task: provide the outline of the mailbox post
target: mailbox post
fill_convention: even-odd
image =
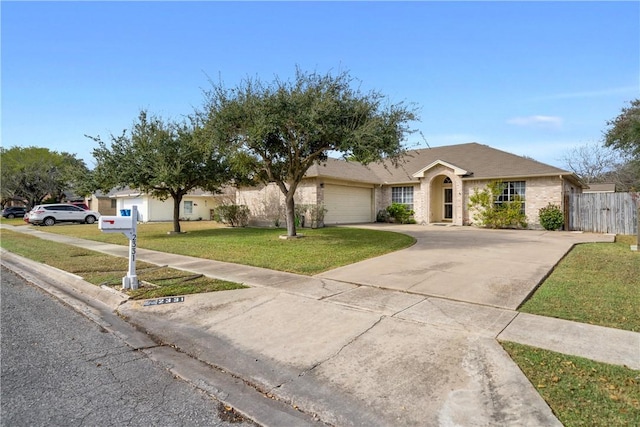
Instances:
[[[101,216],[99,219],[99,228],[102,232],[111,233],[122,233],[129,238],[129,266],[127,275],[122,278],[122,283],[123,289],[138,289],[138,282],[135,265],[136,259],[137,233],[137,206],[133,205],[131,211],[131,217],[115,216]]]

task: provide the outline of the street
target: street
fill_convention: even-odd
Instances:
[[[3,267],[0,286],[1,306],[1,402],[0,425],[5,426],[139,426],[159,425],[166,426],[253,426],[254,424],[225,409],[222,404],[184,381],[177,379],[142,353],[134,350],[117,337]]]

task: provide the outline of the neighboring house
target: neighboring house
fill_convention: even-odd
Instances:
[[[418,224],[445,223],[456,225],[468,225],[473,223],[473,213],[469,208],[469,198],[476,188],[481,190],[491,181],[501,180],[506,186],[503,199],[508,199],[517,195],[524,199],[524,209],[531,228],[539,228],[538,211],[550,203],[563,207],[564,195],[579,192],[585,187],[573,173],[527,158],[515,155],[476,143],[411,150],[401,160],[397,167],[388,162],[367,165],[330,158],[325,164],[311,166],[296,192],[296,204],[323,205],[326,210],[324,221],[326,225],[375,222],[377,214],[393,202],[402,203],[415,212],[414,217]],[[284,198],[274,183],[266,186],[238,189],[235,203],[247,205],[251,211],[253,223],[273,223],[284,219]]]
[[[108,193],[97,191],[90,196],[85,198],[85,202],[89,207],[90,210],[98,211],[103,215],[116,215],[117,211],[117,200],[113,196],[116,192],[112,190]]]
[[[111,192],[109,197],[116,201],[116,214],[120,215],[122,210],[132,209],[133,204],[137,206],[140,221],[146,222],[155,221],[173,221],[173,199],[169,197],[167,200],[162,201],[140,191],[126,188],[124,189]],[[224,194],[215,194],[197,189],[184,196],[180,204],[180,209],[179,216],[181,220],[210,220],[212,216],[212,211],[216,206],[220,205],[225,198],[229,198],[229,196]]]
[[[583,193],[615,193],[615,183],[590,183],[587,188],[583,189]]]

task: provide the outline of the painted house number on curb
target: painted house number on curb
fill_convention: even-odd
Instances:
[[[149,300],[144,302],[143,306],[153,306],[172,303],[184,302],[185,298],[186,297],[171,297],[169,298],[162,298],[154,300]]]

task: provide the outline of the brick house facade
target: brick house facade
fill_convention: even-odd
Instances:
[[[414,218],[419,224],[448,223],[455,225],[469,225],[473,223],[473,212],[469,208],[469,198],[476,188],[480,190],[493,180],[505,183],[505,198],[519,196],[524,199],[524,210],[531,228],[539,228],[538,210],[550,203],[563,207],[564,194],[582,192],[584,186],[573,173],[542,163],[476,143],[471,143],[408,151],[397,165],[386,162],[366,165],[329,158],[326,163],[311,167],[296,192],[296,205],[322,206],[327,210],[323,220],[326,225],[375,222],[377,213],[394,202],[403,203],[415,211]],[[284,222],[284,197],[275,185],[238,189],[235,203],[247,205],[251,212],[252,223],[262,225],[276,225]]]

